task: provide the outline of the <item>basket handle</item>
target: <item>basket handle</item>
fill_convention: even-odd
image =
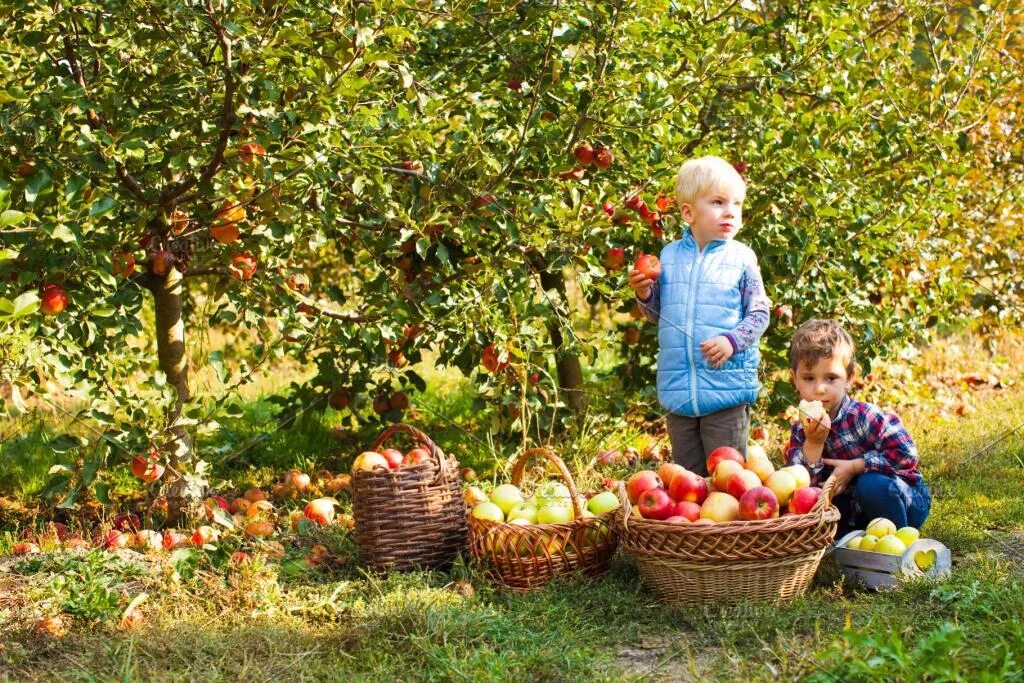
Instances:
[[[821,514],[826,508],[830,506],[836,485],[836,481],[834,475],[829,477],[822,487],[822,492],[817,500],[809,511],[812,514]]]
[[[395,423],[384,430],[376,439],[371,449],[376,452],[392,435],[399,433],[407,433],[424,444],[437,462],[439,467],[435,482],[448,475],[449,463],[444,453],[436,443],[420,430],[410,425],[403,423]]]
[[[620,502],[620,509],[622,513],[622,522],[624,530],[628,530],[629,519],[632,517],[632,505],[627,494],[625,481],[619,479],[617,492]]]
[[[526,450],[516,461],[513,467],[511,475],[511,483],[519,487],[527,464],[532,459],[539,456],[544,458],[554,465],[569,490],[575,517],[577,519],[582,518],[583,510],[579,503],[578,494],[574,479],[562,459],[551,449],[547,447],[539,447]]]

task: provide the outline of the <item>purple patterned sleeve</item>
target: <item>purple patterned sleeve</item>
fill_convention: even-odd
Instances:
[[[647,300],[637,299],[641,310],[648,321],[652,323],[658,323],[660,316],[660,282],[655,281],[652,288],[651,294]]]
[[[756,344],[769,325],[770,302],[767,296],[761,274],[756,261],[752,261],[747,264],[740,282],[740,291],[743,314],[742,321],[727,335],[738,353]]]

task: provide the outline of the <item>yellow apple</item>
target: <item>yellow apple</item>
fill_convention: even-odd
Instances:
[[[907,526],[897,530],[895,535],[908,547],[920,538],[920,534],[919,530],[913,527]]]
[[[788,501],[797,487],[797,483],[793,475],[789,472],[782,470],[777,470],[768,477],[764,484],[775,493],[780,505],[785,505]]]
[[[355,460],[353,464],[353,472],[358,471],[372,471],[376,469],[380,469],[385,471],[390,470],[387,459],[382,455],[373,451],[368,451],[360,454]]]
[[[504,513],[500,507],[494,503],[490,502],[482,502],[475,506],[472,511],[473,517],[482,520],[498,522],[504,522],[505,518]]]
[[[853,550],[861,549],[862,536],[858,536],[851,539],[847,542],[846,547]]]
[[[762,483],[767,481],[768,477],[776,471],[773,464],[766,457],[763,459],[758,458],[753,460],[748,459],[745,468],[758,476]]]
[[[896,535],[886,535],[878,540],[874,548],[874,551],[891,555],[901,555],[906,551],[907,547]]]
[[[885,518],[875,518],[869,522],[865,530],[865,534],[879,538],[889,535],[895,535],[896,528],[893,522]]]
[[[503,514],[508,514],[511,509],[516,505],[523,502],[523,497],[521,492],[518,487],[512,484],[501,484],[492,491],[490,497],[490,502],[494,503],[501,509]]]
[[[725,522],[739,520],[739,503],[737,499],[727,493],[715,491],[709,494],[707,498],[701,506],[700,515],[700,519],[707,519],[713,522]]]
[[[743,471],[744,465],[734,460],[723,460],[716,466],[712,476],[714,484],[714,488],[722,492],[726,491],[727,481],[737,472]]]
[[[873,551],[875,547],[878,540],[875,536],[866,535],[859,537],[860,539],[859,550],[868,551]]]
[[[802,465],[797,464],[781,468],[782,470],[790,473],[795,479],[797,484],[797,488],[806,487],[810,486],[810,475],[808,469]]]

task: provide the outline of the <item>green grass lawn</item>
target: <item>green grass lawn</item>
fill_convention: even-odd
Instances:
[[[594,581],[566,581],[527,596],[496,592],[474,568],[460,563],[451,572],[368,576],[356,566],[353,542],[343,531],[321,532],[290,547],[286,560],[227,571],[228,547],[209,554],[193,551],[161,556],[139,576],[97,550],[84,557],[0,564],[0,680],[534,680],[656,680],[967,681],[1024,680],[1024,432],[1009,432],[1024,422],[1024,388],[1001,391],[970,417],[950,422],[922,416],[909,419],[936,502],[923,534],[947,543],[954,555],[953,575],[938,584],[916,579],[880,594],[844,584],[835,565],[824,562],[807,596],[785,603],[684,609],[660,606],[643,587],[629,558],[619,554],[606,578]],[[304,461],[295,453],[315,453],[308,464],[341,467],[357,444],[331,439],[323,422],[311,421],[258,442],[235,461],[232,484],[264,483],[271,473]],[[23,483],[19,496],[37,491],[47,468],[25,455],[48,438],[45,427],[25,433],[2,475]],[[31,627],[33,616],[64,612],[70,630],[62,639],[39,635]],[[145,592],[143,625],[125,631],[116,627],[127,598]],[[345,565],[313,570],[303,560],[311,544],[324,543]],[[497,449],[483,440],[466,444],[458,456],[482,467]],[[223,453],[253,437],[240,424],[223,429]],[[15,541],[13,528],[0,535],[0,553]],[[257,424],[264,408],[255,402],[246,413]],[[457,428],[438,423],[438,434],[453,429],[445,443],[456,442]],[[437,407],[466,414],[467,408],[437,403]]]

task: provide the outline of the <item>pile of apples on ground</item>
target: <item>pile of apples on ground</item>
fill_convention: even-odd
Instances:
[[[752,443],[748,446],[746,460],[737,449],[727,446],[716,448],[707,456],[706,465],[710,476],[703,477],[675,463],[663,463],[656,471],[646,470],[634,474],[626,481],[626,492],[633,509],[632,514],[646,519],[685,524],[710,524],[743,520],[763,520],[788,515],[807,514],[821,495],[821,488],[810,486],[810,474],[804,466],[796,465],[776,469],[760,445]]]

